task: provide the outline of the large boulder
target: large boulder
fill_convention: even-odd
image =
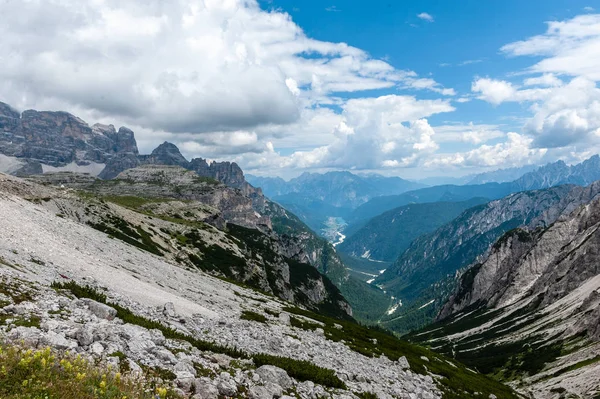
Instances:
[[[288,375],[286,371],[282,369],[275,366],[269,365],[265,365],[256,369],[256,373],[260,376],[263,382],[268,383],[272,383],[276,384],[280,386],[284,389],[289,389],[293,387],[293,381]]]
[[[84,301],[88,307],[89,310],[97,317],[101,319],[112,320],[117,316],[117,310],[107,305],[94,301],[90,299],[84,299]]]

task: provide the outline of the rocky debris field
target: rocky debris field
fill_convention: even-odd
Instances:
[[[384,356],[366,357],[349,348],[343,341],[337,342],[327,339],[322,329],[304,329],[290,325],[291,315],[282,309],[289,304],[268,296],[225,282],[199,271],[187,270],[74,221],[57,215],[40,205],[3,190],[0,194],[0,270],[2,291],[0,316],[1,336],[6,340],[37,346],[49,345],[57,350],[66,350],[137,373],[150,372],[174,383],[183,395],[200,397],[235,396],[267,398],[289,395],[305,398],[327,397],[346,398],[372,393],[381,398],[436,398],[442,396],[435,376],[413,372],[405,358],[393,361]],[[292,378],[284,371],[268,364],[258,366],[255,355],[260,353],[282,356],[333,371],[345,389]],[[55,290],[49,286],[55,282],[73,282],[94,287],[127,314],[136,315],[144,322],[130,323],[117,316],[115,306],[110,307],[89,299],[75,297],[67,290]],[[194,340],[215,343],[219,348],[234,347],[248,354],[255,361],[193,347]],[[12,179],[14,191],[24,195],[35,189]],[[175,336],[193,339],[165,338],[164,331],[177,332]],[[143,327],[151,319],[151,326],[163,326],[169,330]]]

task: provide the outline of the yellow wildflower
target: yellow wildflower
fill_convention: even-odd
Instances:
[[[157,388],[156,390],[158,395],[161,399],[165,399],[167,395],[167,389],[165,388]]]

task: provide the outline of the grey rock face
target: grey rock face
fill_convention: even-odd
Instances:
[[[117,133],[113,126],[95,125],[91,127],[79,118],[65,112],[40,112],[33,110],[28,110],[20,114],[12,109],[6,104],[0,102],[0,153],[56,167],[62,167],[74,162],[80,165],[84,165],[93,162],[101,164],[107,162],[117,154],[129,153],[138,154],[137,146],[131,130],[122,127]],[[26,168],[20,171],[22,175],[40,172],[38,166]]]
[[[178,166],[185,168],[188,166],[188,162],[183,156],[180,152],[178,148],[173,144],[168,142],[164,142],[155,149],[152,152],[149,156],[143,156],[142,163],[159,165]]]

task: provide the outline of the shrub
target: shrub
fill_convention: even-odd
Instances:
[[[318,324],[305,321],[293,316],[290,317],[290,322],[291,326],[305,330],[309,331],[313,331],[320,326]]]
[[[243,310],[240,319],[244,320],[253,321],[254,321],[266,324],[267,322],[267,318],[263,315],[256,312],[245,310]]]
[[[307,361],[303,361],[282,357],[263,354],[258,354],[253,356],[253,361],[257,367],[264,365],[272,365],[283,369],[292,377],[300,381],[311,381],[315,383],[333,388],[339,388],[346,389],[345,384],[336,376],[334,371],[329,369],[323,368]]]
[[[268,308],[265,308],[264,311],[265,313],[277,318],[278,317],[280,316],[280,312],[274,311]]]
[[[96,367],[88,363],[80,357],[74,357],[65,355],[61,356],[52,352],[50,348],[35,350],[0,344],[0,396],[4,399],[37,398],[86,399],[120,399],[124,397],[131,398],[150,399],[154,398],[169,399],[179,397],[172,390],[162,387],[151,389],[151,381],[134,380],[126,376],[121,378],[120,373],[113,374],[104,369]]]

